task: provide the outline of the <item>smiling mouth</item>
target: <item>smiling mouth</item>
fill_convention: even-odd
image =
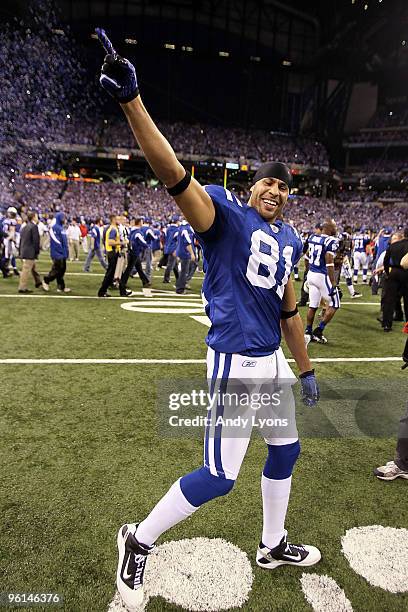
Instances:
[[[278,206],[280,205],[274,200],[267,198],[261,198],[263,203],[264,203],[266,209],[272,211],[279,207]]]

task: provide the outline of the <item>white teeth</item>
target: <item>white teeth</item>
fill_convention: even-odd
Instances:
[[[278,204],[275,201],[263,198],[263,201],[268,204],[271,205],[277,206],[276,205]]]

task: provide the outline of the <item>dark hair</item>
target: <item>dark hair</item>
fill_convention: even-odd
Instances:
[[[111,223],[113,219],[117,217],[117,215],[115,214],[110,214],[109,216],[109,220]]]
[[[36,214],[36,212],[34,211],[29,211],[27,214],[27,218],[30,222],[35,218]]]
[[[142,222],[142,218],[140,217],[135,217],[134,220],[136,225],[137,225]]]
[[[404,234],[404,238],[408,238],[408,226],[406,229],[405,227]]]

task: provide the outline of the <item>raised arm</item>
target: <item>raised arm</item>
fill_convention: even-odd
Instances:
[[[165,185],[188,221],[196,231],[201,232],[208,230],[211,226],[215,217],[215,210],[211,199],[201,185],[187,173],[182,165],[178,160],[172,147],[159,130],[148,113],[141,99],[135,70],[134,66],[126,59],[119,56],[114,49],[104,30],[97,28],[96,33],[107,54],[105,58],[100,79],[101,85],[120,103],[135,137],[146,159],[156,175]]]

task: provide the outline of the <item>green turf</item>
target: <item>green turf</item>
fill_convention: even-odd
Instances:
[[[123,522],[143,518],[176,478],[200,465],[202,460],[201,440],[163,437],[158,431],[156,388],[162,378],[177,380],[205,376],[205,364],[173,365],[0,365],[2,391],[0,403],[1,466],[0,501],[1,540],[0,553],[1,590],[54,590],[64,594],[66,611],[105,611],[115,592],[116,530]],[[303,450],[295,471],[287,521],[289,533],[321,548],[324,560],[310,571],[331,576],[344,589],[356,612],[408,610],[408,595],[394,595],[373,587],[351,570],[341,551],[341,537],[349,527],[374,524],[406,528],[408,522],[407,481],[381,483],[372,477],[372,468],[393,457],[395,442],[390,419],[385,423],[383,436],[362,438],[352,420],[371,403],[358,407],[343,398],[336,400],[340,378],[352,390],[362,382],[380,398],[401,398],[401,403],[390,399],[392,420],[403,411],[407,380],[397,363],[335,363],[315,365],[326,394],[321,409],[312,413],[300,407],[298,420]],[[2,358],[68,357],[205,358],[205,327],[186,315],[165,315],[130,312],[120,308],[121,301],[19,298],[1,298]],[[260,476],[265,457],[264,443],[253,439],[236,486],[229,496],[211,502],[161,540],[200,536],[223,537],[246,551],[254,567],[254,584],[245,611],[310,611],[300,588],[300,569],[287,567],[268,573],[257,568],[253,560],[262,525]],[[375,319],[377,307],[353,305],[343,307],[327,330],[328,346],[311,346],[311,355],[333,357],[400,356],[404,338],[396,325],[392,334],[382,334]],[[66,277],[74,295],[95,295],[102,277],[94,275]],[[0,294],[16,295],[17,279],[0,280]],[[158,598],[149,602],[148,611],[180,609]],[[329,437],[332,423],[351,435]],[[68,272],[81,272],[81,264],[70,263]],[[364,301],[376,301],[364,286]],[[193,291],[199,294],[200,280],[193,280]],[[371,404],[376,417],[382,401]],[[43,254],[40,269],[45,271],[48,259]],[[154,287],[162,290],[161,278],[154,278]],[[94,271],[100,272],[99,263],[94,263]],[[140,286],[134,279],[132,289]]]

